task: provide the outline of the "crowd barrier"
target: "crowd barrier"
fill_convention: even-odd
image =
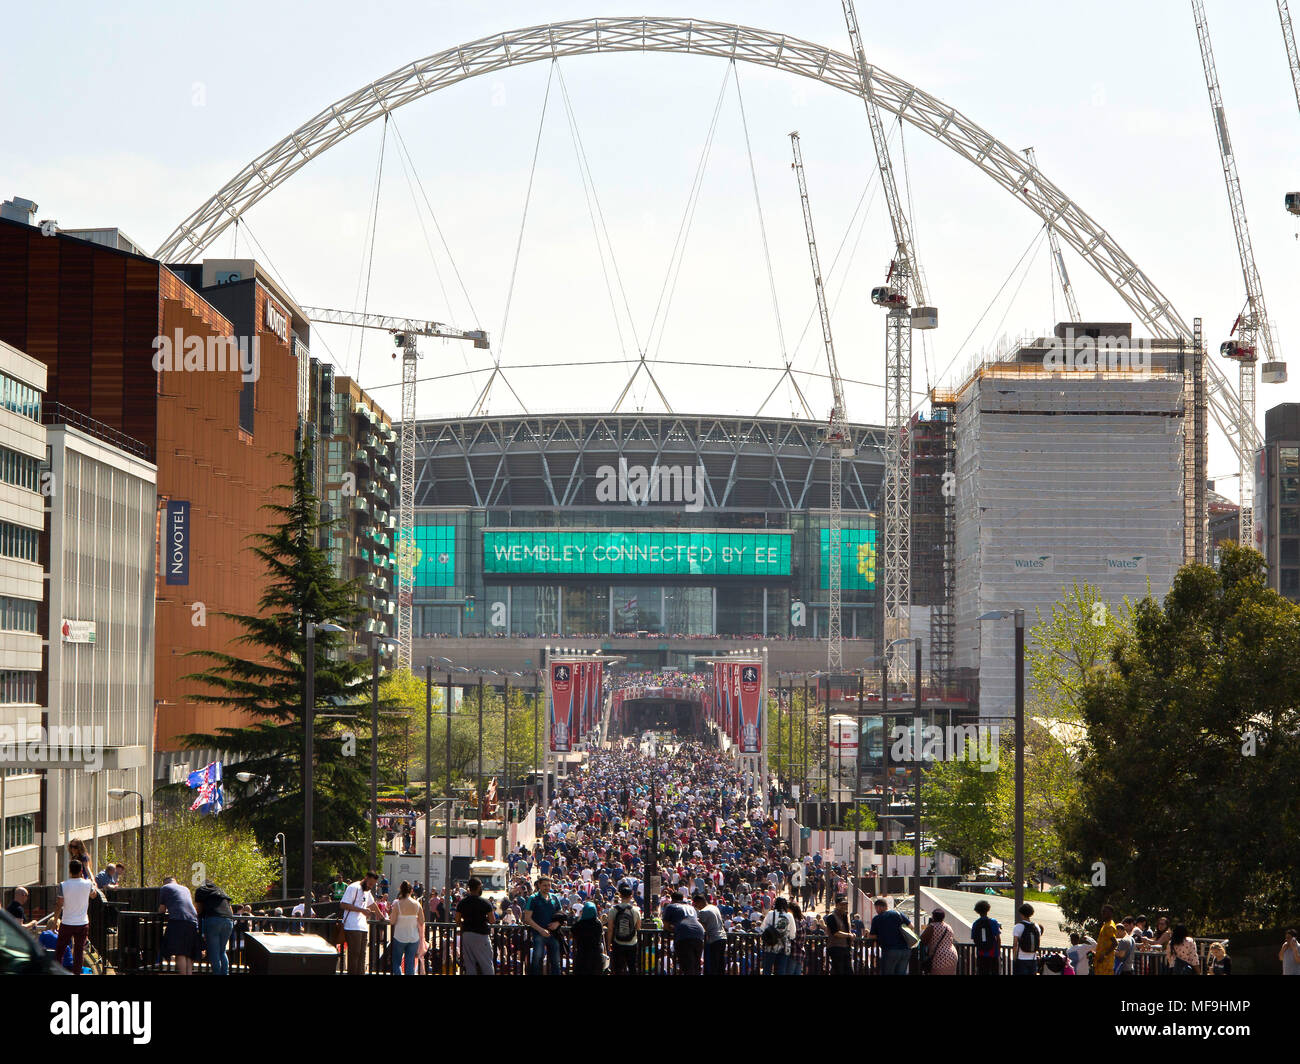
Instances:
[[[165,924],[164,914],[153,912],[119,912],[115,942],[107,955],[111,964],[121,973],[160,974],[175,971],[175,962],[159,956]],[[304,933],[318,934],[329,939],[338,922],[330,918],[239,917],[227,951],[232,975],[250,972],[245,931],[274,932],[291,936]],[[491,932],[493,954],[498,974],[525,974],[529,969],[533,931],[521,925],[496,925]],[[425,974],[456,974],[460,971],[458,933],[453,924],[426,924]],[[663,975],[679,973],[670,930],[644,929],[639,932],[637,969],[640,974]],[[760,975],[763,949],[758,932],[732,932],[727,936],[722,975]],[[366,974],[391,974],[388,950],[391,926],[384,922],[371,922],[365,966]],[[804,940],[803,975],[823,975],[831,972],[823,936],[810,936]],[[874,945],[857,939],[849,949],[852,974],[873,975],[879,970],[879,951]],[[1162,955],[1138,954],[1135,967],[1138,975],[1166,974],[1167,968]],[[560,928],[555,934],[560,944],[560,964],[557,975],[571,972],[573,951],[568,928]],[[975,975],[976,968],[974,946],[957,943],[958,975]],[[1000,952],[999,973],[1011,974],[1013,946],[1003,946]],[[336,972],[346,971],[344,952],[340,946]],[[206,960],[195,964],[196,973],[209,970]],[[1059,949],[1044,949],[1040,956],[1064,952]],[[917,954],[912,952],[912,971],[916,970]]]

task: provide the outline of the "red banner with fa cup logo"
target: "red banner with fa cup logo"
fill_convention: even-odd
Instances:
[[[576,663],[569,661],[552,661],[549,666],[550,708],[550,752],[566,753],[571,751],[573,739],[573,715],[576,685],[574,673]]]

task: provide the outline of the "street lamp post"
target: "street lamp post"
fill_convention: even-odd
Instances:
[[[369,868],[373,870],[378,868],[378,798],[379,691],[380,687],[380,646],[393,647],[399,644],[397,640],[379,638],[377,632],[372,642],[372,720],[371,743],[370,861]]]
[[[1015,630],[1014,652],[1015,656],[1015,717],[1016,742],[1015,763],[1015,873],[1014,904],[1017,917],[1024,900],[1024,786],[1025,718],[1024,663],[1025,648],[1024,609],[1018,608],[1012,611],[1004,610],[990,611],[980,616],[977,621],[1014,618]]]
[[[303,881],[305,914],[310,914],[311,905],[314,900],[312,869],[314,798],[314,736],[315,666],[316,632],[343,632],[343,627],[330,623],[318,623],[307,621],[305,628],[306,645],[305,662],[304,720],[304,749],[302,773],[304,810],[303,825]]]
[[[109,797],[119,800],[123,799],[129,795],[134,795],[139,799],[140,815],[140,820],[138,844],[139,856],[139,867],[138,874],[140,887],[145,887],[145,845],[144,840],[145,822],[144,818],[145,804],[145,797],[138,791],[121,788],[109,788],[107,792]]]
[[[914,804],[914,908],[916,927],[920,927],[921,913],[921,808],[923,763],[919,743],[920,736],[916,735],[918,742],[914,752],[915,789]],[[915,638],[915,663],[914,674],[915,696],[914,728],[919,730],[922,711],[921,671],[922,665],[922,643],[920,638]]]
[[[417,841],[423,855],[423,877],[422,882],[427,893],[431,872],[430,861],[432,766],[432,707],[434,658],[429,657],[426,664],[426,714],[425,785],[424,804],[425,810],[423,839]]]

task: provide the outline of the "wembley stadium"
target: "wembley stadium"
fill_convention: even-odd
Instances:
[[[631,669],[693,668],[696,658],[759,640],[770,641],[773,670],[809,672],[826,666],[830,467],[825,424],[811,420],[651,414],[571,414],[420,421],[417,433],[415,479],[417,561],[412,600],[413,660],[472,661],[480,668],[534,669],[543,646],[617,650]],[[846,671],[873,654],[880,608],[876,571],[877,505],[884,467],[882,428],[859,423],[850,427],[854,455],[843,464],[841,560],[842,616]],[[924,598],[925,575],[918,570],[918,598]],[[917,462],[924,463],[926,449],[918,443]],[[918,503],[927,495],[919,477]]]

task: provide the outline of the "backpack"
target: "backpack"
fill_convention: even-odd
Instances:
[[[772,922],[764,927],[761,936],[762,944],[770,948],[780,946],[784,943],[786,931],[788,927],[788,917],[781,913],[775,913]]]
[[[976,920],[972,927],[972,940],[977,949],[992,949],[995,939],[992,928],[992,920],[985,915]]]
[[[1026,919],[1022,925],[1022,931],[1018,940],[1019,948],[1022,952],[1029,953],[1037,952],[1039,945],[1040,933],[1037,925]]]
[[[619,903],[614,907],[613,928],[612,932],[614,941],[620,945],[636,945],[637,937],[632,905]]]

